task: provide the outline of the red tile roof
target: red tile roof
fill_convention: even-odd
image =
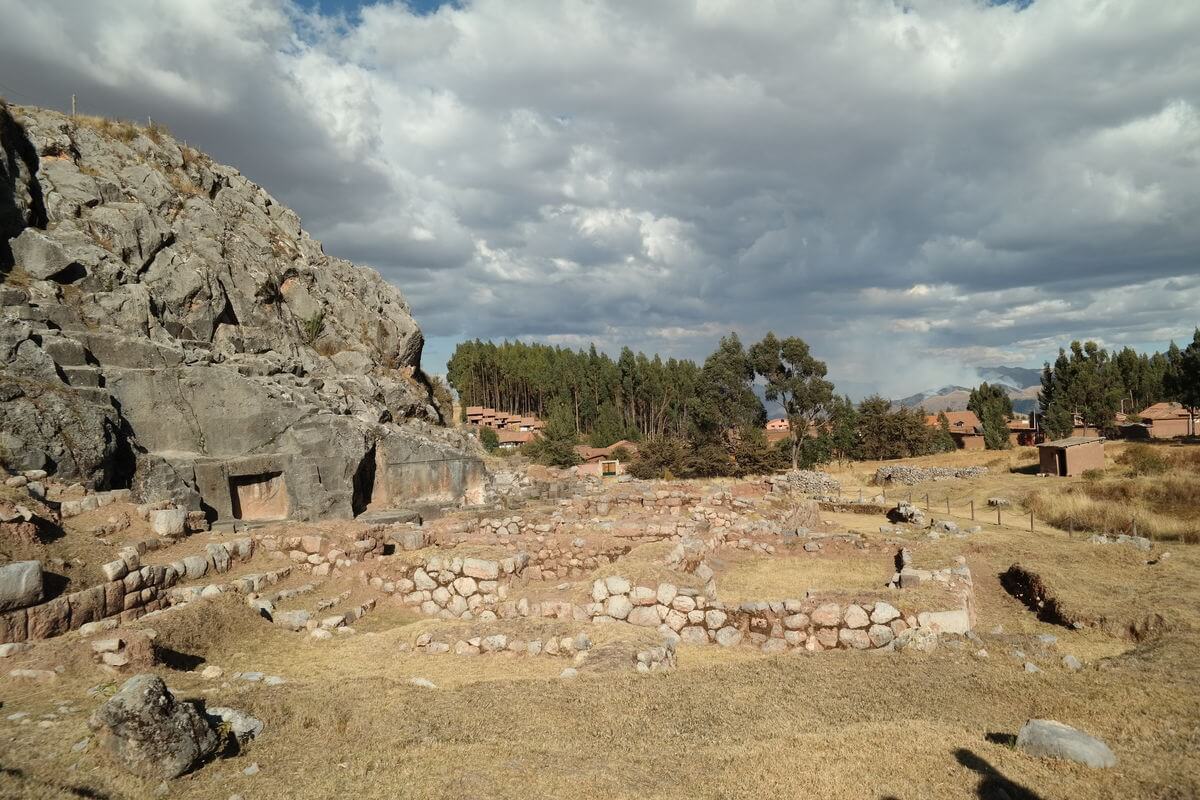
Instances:
[[[954,433],[982,433],[982,425],[974,411],[947,411],[943,412],[949,421],[950,431]],[[931,427],[936,427],[940,426],[939,415],[926,415],[925,420],[926,424]]]
[[[1161,402],[1152,405],[1140,412],[1141,417],[1153,419],[1159,419],[1188,418],[1188,410],[1179,403],[1169,402]]]

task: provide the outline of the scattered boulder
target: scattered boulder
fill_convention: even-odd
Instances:
[[[905,501],[901,501],[896,508],[889,512],[889,518],[894,522],[899,522],[906,523],[920,527],[924,527],[927,521],[925,513],[919,508]]]
[[[186,772],[216,751],[220,743],[218,734],[207,717],[201,714],[193,704],[177,700],[159,677],[148,672],[130,678],[115,695],[98,708],[89,720],[89,727],[98,733],[101,747],[109,752],[120,765],[129,771],[145,778],[172,779]]]
[[[938,633],[931,629],[923,627],[905,629],[894,639],[894,648],[899,651],[907,651],[925,653],[931,653],[937,648],[939,639]]]
[[[205,711],[211,723],[220,730],[226,730],[240,745],[256,737],[263,731],[264,723],[258,719],[235,709],[226,707],[208,707]]]
[[[1019,731],[1016,742],[1017,749],[1034,756],[1064,759],[1081,763],[1094,768],[1107,768],[1115,766],[1117,762],[1116,756],[1103,741],[1058,721],[1045,719],[1031,719],[1026,722]]]

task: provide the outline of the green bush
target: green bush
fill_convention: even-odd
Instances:
[[[1131,475],[1151,475],[1163,473],[1171,466],[1169,460],[1152,446],[1144,444],[1136,444],[1131,446],[1116,459],[1117,463],[1128,467]]]
[[[482,446],[490,453],[495,452],[499,447],[499,437],[496,431],[489,427],[482,427],[479,436]]]

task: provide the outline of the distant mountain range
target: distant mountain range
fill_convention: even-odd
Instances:
[[[980,381],[1004,386],[1013,404],[1014,412],[1027,414],[1036,409],[1038,391],[1040,387],[1040,370],[1020,367],[993,366],[975,368]],[[911,408],[923,407],[929,413],[966,409],[972,387],[948,385],[940,388],[927,390],[893,401],[893,406]]]

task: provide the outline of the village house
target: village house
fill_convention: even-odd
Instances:
[[[774,444],[778,442],[789,438],[791,434],[791,430],[790,421],[785,418],[769,420],[766,425],[766,439],[769,444]]]
[[[1036,415],[1031,415],[1027,418],[1023,417],[1014,418],[1007,423],[1010,445],[1015,446],[1032,446],[1038,444],[1043,438],[1036,422]]]
[[[510,414],[506,412],[497,412],[494,408],[478,406],[469,406],[465,408],[466,425],[480,427],[489,427],[499,431],[504,430],[510,430],[524,432],[538,432],[544,428],[545,423],[535,415],[528,415]]]
[[[523,431],[504,429],[497,432],[499,444],[499,449],[509,451],[517,449],[523,445],[537,437],[540,434],[530,431]]]
[[[627,453],[630,460],[639,452],[637,444],[628,440],[620,440],[605,448],[595,448],[584,445],[578,445],[573,448],[583,462],[576,467],[577,474],[582,475],[590,474],[602,477],[619,475],[625,473],[627,463],[614,456],[618,451],[623,450]]]
[[[1083,474],[1086,470],[1099,470],[1104,468],[1104,437],[1077,437],[1073,436],[1063,439],[1039,444],[1039,474],[1063,477],[1071,477]]]
[[[1187,409],[1179,403],[1167,402],[1161,402],[1152,405],[1140,412],[1140,416],[1143,420],[1146,427],[1146,432],[1150,438],[1169,438],[1196,435],[1196,422]]]
[[[943,412],[949,422],[950,433],[958,449],[973,450],[981,450],[986,448],[981,421],[973,411],[947,411]],[[925,416],[926,425],[936,428],[940,427],[939,414]]]

